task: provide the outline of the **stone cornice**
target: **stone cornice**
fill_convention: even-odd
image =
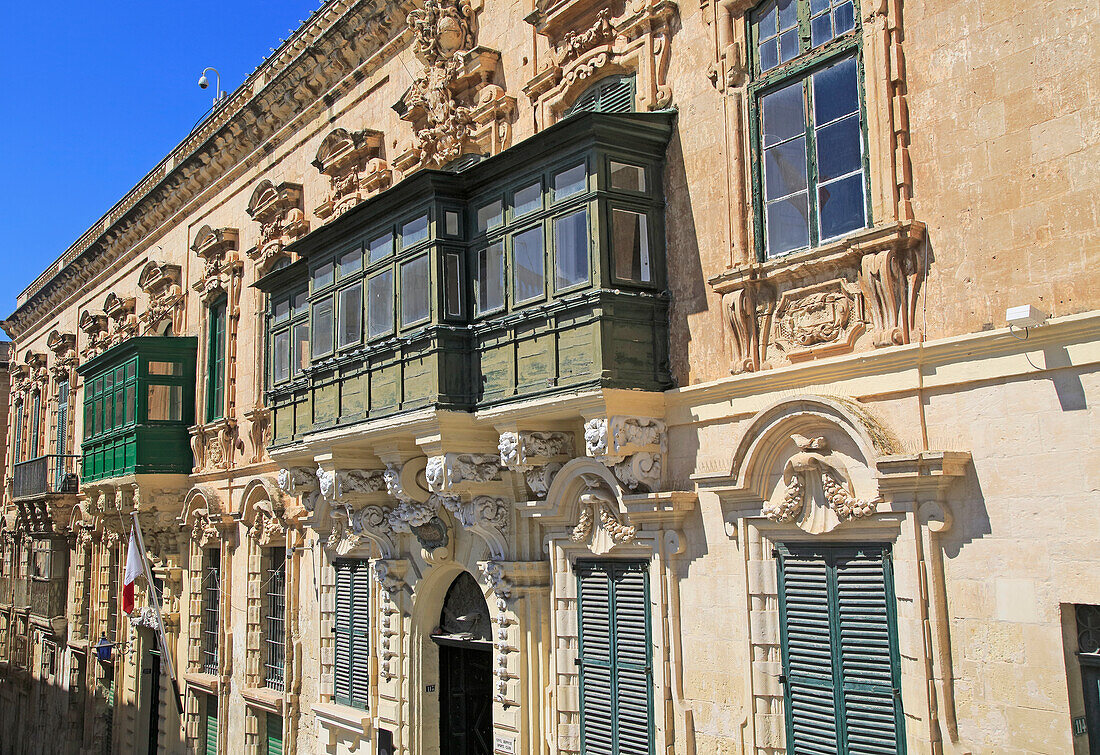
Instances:
[[[413,3],[408,0],[392,0],[381,5],[361,0],[331,0],[318,10],[245,81],[213,114],[178,145],[149,174],[56,260],[18,297],[16,311],[1,324],[16,340],[41,319],[55,312],[64,301],[104,271],[136,253],[136,247],[218,181],[248,162],[257,149],[317,106],[327,94],[330,99],[334,89],[349,89],[364,64],[406,34],[405,18]]]

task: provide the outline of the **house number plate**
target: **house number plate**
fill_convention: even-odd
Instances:
[[[494,738],[494,750],[499,755],[515,755],[515,740],[504,736],[496,735]]]

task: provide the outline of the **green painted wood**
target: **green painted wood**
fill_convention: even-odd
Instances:
[[[283,717],[268,712],[265,716],[266,755],[283,755]]]
[[[334,660],[334,695],[337,703],[366,709],[369,701],[370,661],[369,630],[370,622],[370,585],[369,562],[362,560],[340,560],[335,563],[336,582],[335,593],[336,614],[334,624],[335,651]]]
[[[206,755],[215,755],[218,751],[218,700],[216,696],[208,695],[206,698],[205,708],[204,731],[204,745]]]
[[[206,358],[207,365],[206,384],[206,421],[208,422],[221,418],[224,412],[227,298],[223,296],[210,305],[208,313],[207,351]]]
[[[888,546],[876,545],[861,547],[831,547],[780,546],[779,553],[781,630],[788,746],[790,751],[812,755],[904,755],[904,724],[900,700],[900,676]]]

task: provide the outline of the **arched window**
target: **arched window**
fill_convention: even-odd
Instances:
[[[584,112],[623,113],[634,112],[635,80],[634,75],[612,75],[604,78],[592,85],[580,95],[565,113],[565,117]]]
[[[749,19],[753,79],[749,87],[757,248],[764,259],[816,246],[869,225],[869,212],[860,38],[853,0],[767,0],[751,12]]]

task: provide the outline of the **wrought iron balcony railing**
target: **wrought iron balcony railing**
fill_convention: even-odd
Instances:
[[[77,470],[77,460],[81,457],[74,455],[45,455],[28,461],[16,463],[13,470],[12,491],[14,500],[50,493],[77,493],[79,486],[79,476]]]

